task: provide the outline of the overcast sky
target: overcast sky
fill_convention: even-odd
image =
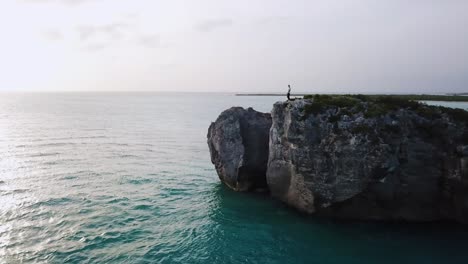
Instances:
[[[380,92],[399,93],[468,92],[468,0],[204,0],[1,0],[0,5],[0,91],[208,91],[231,92],[274,92],[286,90],[287,83],[292,83],[293,92],[370,93]]]

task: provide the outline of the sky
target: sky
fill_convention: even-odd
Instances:
[[[287,91],[287,84],[292,84],[293,92],[324,93],[427,93],[468,92],[468,1],[462,0],[189,0],[2,0],[0,6],[0,91],[181,91],[204,92],[251,92],[258,93]]]

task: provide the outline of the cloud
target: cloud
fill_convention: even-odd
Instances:
[[[125,15],[125,18],[131,20],[138,19],[140,15],[140,14],[136,12],[131,12],[133,13],[129,13]]]
[[[51,3],[55,2],[60,3],[67,5],[72,5],[70,6],[82,4],[88,2],[92,2],[99,1],[101,0],[22,0],[22,2],[31,3]]]
[[[52,41],[62,40],[64,38],[63,33],[56,29],[52,29],[44,32],[43,33],[44,38],[45,38]]]
[[[79,35],[80,40],[85,41],[89,39],[96,34],[96,30],[95,27],[91,26],[81,26],[76,29]]]
[[[79,26],[77,29],[79,36],[80,40],[85,41],[91,40],[95,37],[104,37],[112,39],[116,39],[121,38],[124,34],[126,29],[130,28],[130,25],[123,23],[114,23],[110,24],[97,26],[89,25]]]
[[[206,20],[201,22],[194,26],[197,31],[204,32],[210,32],[219,28],[232,26],[233,22],[231,19],[214,19],[212,20]]]
[[[125,37],[129,30],[132,26],[129,24],[121,22],[114,23],[101,25],[86,25],[78,26],[76,30],[82,49],[88,51],[99,51],[113,45],[117,41]]]
[[[86,51],[93,52],[99,51],[104,49],[108,47],[109,45],[110,44],[102,43],[91,43],[93,44],[88,44],[83,47],[82,49]]]
[[[149,48],[153,48],[160,47],[161,45],[161,40],[159,35],[155,34],[151,35],[147,35],[141,36],[139,40],[140,44]]]

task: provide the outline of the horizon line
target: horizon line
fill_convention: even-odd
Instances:
[[[87,90],[83,91],[75,90],[67,91],[63,90],[57,91],[53,90],[33,91],[4,91],[0,90],[0,94],[42,94],[65,93],[109,93],[159,93],[188,94],[228,94],[238,96],[285,96],[288,92],[252,92],[230,91],[147,91],[143,90],[133,91],[113,90],[107,91],[91,91]],[[412,92],[406,93],[396,93],[374,92],[348,92],[344,93],[308,92],[299,92],[291,93],[291,95],[300,96],[318,94],[334,94],[338,95],[351,94],[378,95],[446,95],[455,95],[468,95],[468,91],[466,92],[451,92],[429,93],[431,92],[421,93]]]

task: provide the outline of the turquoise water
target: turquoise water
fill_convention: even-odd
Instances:
[[[461,109],[468,110],[468,102],[453,102],[435,101],[423,101],[425,104],[439,106],[443,106],[453,108],[457,108]]]
[[[354,222],[340,222],[303,216],[262,195],[234,193],[221,185],[210,161],[206,140],[206,129],[222,110],[234,105],[251,106],[260,111],[270,111],[273,102],[283,98],[267,97],[237,97],[228,95],[100,93],[72,94],[0,94],[0,263],[468,263],[468,229],[454,224],[435,224],[427,225]]]

